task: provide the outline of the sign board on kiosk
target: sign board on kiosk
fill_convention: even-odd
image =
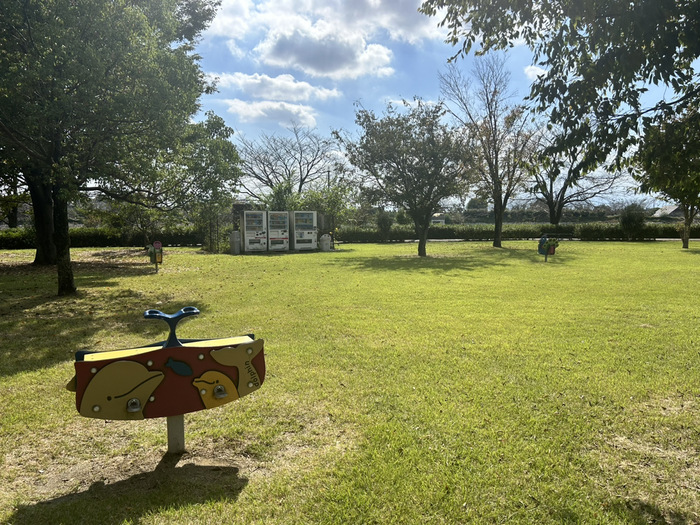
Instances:
[[[267,251],[268,245],[267,222],[267,216],[266,211],[250,210],[243,211],[243,239],[245,252],[254,252]]]
[[[285,211],[267,211],[268,225],[268,247],[269,251],[289,251],[289,234],[290,230],[289,217],[289,212]]]
[[[293,228],[294,249],[298,251],[305,250],[316,250],[318,247],[318,238],[317,213],[314,211],[293,211],[293,220],[292,224]]]

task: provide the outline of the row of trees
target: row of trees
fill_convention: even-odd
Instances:
[[[486,55],[473,72],[473,85],[453,64],[440,79],[444,100],[431,111],[420,101],[401,117],[390,104],[382,118],[361,108],[355,121],[361,129],[359,140],[344,139],[349,162],[371,176],[382,197],[405,209],[413,220],[419,242],[419,255],[425,255],[425,234],[429,225],[429,207],[435,211],[437,200],[470,184],[493,204],[495,219],[494,246],[501,246],[502,215],[510,199],[530,175],[534,180],[531,190],[549,207],[551,223],[558,223],[565,205],[602,194],[612,187],[624,168],[634,177],[644,192],[655,192],[681,205],[684,213],[683,247],[687,249],[691,223],[697,214],[700,197],[700,82],[693,66],[700,56],[698,8],[700,0],[659,2],[652,0],[631,3],[590,0],[575,3],[557,0],[543,4],[513,0],[426,0],[420,9],[429,16],[442,12],[451,43],[462,46],[459,54],[468,53],[476,41],[482,45],[478,54]],[[529,47],[543,72],[532,85],[530,110],[548,124],[532,128],[525,106],[509,103],[507,74],[500,56],[489,52],[504,50],[521,42]],[[642,98],[650,83],[672,89],[674,98],[643,107]],[[438,124],[444,112],[452,116],[457,124],[452,130]],[[605,163],[614,176],[595,176],[596,170]],[[411,137],[405,134],[406,127],[412,128]]]
[[[527,193],[548,207],[551,224],[559,224],[565,207],[587,202],[611,190],[621,177],[621,170],[613,173],[577,169],[576,164],[580,159],[580,151],[574,146],[556,155],[549,154],[549,146],[557,137],[543,120],[534,118],[524,105],[514,102],[510,92],[510,80],[503,55],[492,55],[477,61],[470,77],[452,63],[440,77],[442,102],[430,105],[417,98],[402,111],[390,104],[382,116],[361,108],[357,112],[356,122],[360,130],[358,139],[336,132],[344,147],[348,160],[362,172],[370,175],[372,186],[379,197],[403,209],[413,220],[419,244],[418,255],[425,255],[425,240],[432,216],[447,198],[470,194],[491,204],[494,214],[494,246],[500,248],[504,215],[515,196]]]

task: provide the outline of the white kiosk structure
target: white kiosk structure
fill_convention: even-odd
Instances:
[[[293,211],[293,228],[294,250],[314,250],[318,249],[318,238],[317,215],[317,211]]]
[[[267,214],[268,250],[273,251],[288,251],[290,236],[289,212],[285,211],[269,211]]]
[[[266,211],[243,211],[243,243],[245,252],[254,252],[267,251],[268,244]]]

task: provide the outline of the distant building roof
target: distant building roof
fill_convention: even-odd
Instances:
[[[431,220],[432,225],[433,224],[445,224],[445,214],[443,213],[433,213]]]
[[[669,205],[658,209],[652,216],[654,218],[673,217],[682,215],[679,205]]]

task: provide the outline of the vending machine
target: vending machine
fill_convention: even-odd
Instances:
[[[293,228],[294,250],[314,250],[318,248],[318,242],[317,235],[318,231],[317,222],[317,212],[313,211],[293,211]]]
[[[252,252],[267,251],[268,241],[267,232],[266,215],[266,211],[252,211],[248,210],[243,212],[243,243],[245,252]]]
[[[289,234],[290,230],[289,219],[289,212],[285,211],[267,211],[268,224],[267,228],[268,236],[268,249],[271,251],[289,251]]]

